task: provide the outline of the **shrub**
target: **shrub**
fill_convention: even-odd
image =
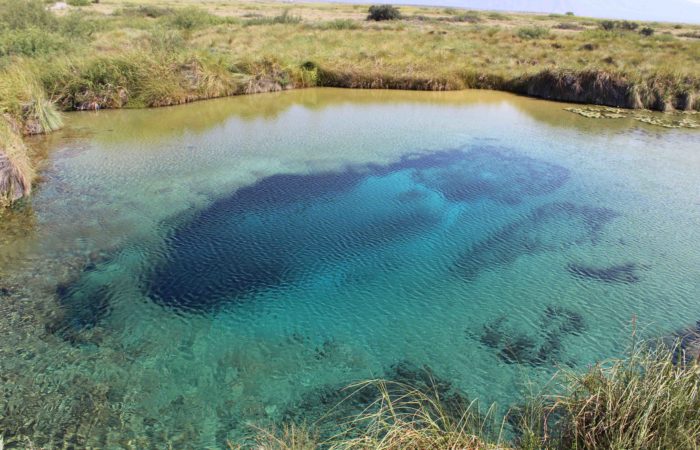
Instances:
[[[296,16],[291,14],[287,9],[280,14],[276,16],[272,17],[264,17],[266,16],[252,18],[244,23],[245,26],[270,25],[279,24],[299,24],[302,20],[300,16]]]
[[[573,16],[575,15],[574,12],[569,11],[565,13],[567,14],[565,15],[569,16]]]
[[[217,18],[206,11],[193,6],[175,10],[170,17],[170,23],[175,27],[185,31],[191,31],[217,22]]]
[[[54,33],[48,32],[35,28],[29,28],[10,31],[0,34],[0,56],[22,55],[29,56],[45,55],[59,51],[66,44],[64,39],[60,36]]]
[[[350,19],[336,19],[331,21],[322,22],[318,24],[314,25],[314,28],[322,30],[352,30],[360,28],[360,26],[357,22]]]
[[[640,30],[640,34],[644,36],[651,36],[654,34],[655,30],[653,28],[647,27],[645,27]]]
[[[617,24],[613,21],[607,20],[605,20],[600,22],[600,28],[606,31],[611,31],[615,29]]]
[[[633,31],[637,29],[638,29],[639,25],[638,23],[629,21],[622,21],[617,23],[618,27],[619,28],[626,31]]]
[[[547,28],[534,26],[536,27],[524,27],[517,30],[517,36],[523,39],[538,39],[543,38],[549,36],[550,31]]]
[[[139,16],[151,18],[157,18],[173,14],[173,10],[171,8],[154,6],[155,5],[142,5],[144,6],[133,7],[131,6],[125,7],[118,12],[122,15],[129,16]]]
[[[563,22],[556,25],[555,28],[565,30],[579,30],[584,29],[578,23],[574,22]]]
[[[75,11],[59,19],[59,29],[60,33],[68,37],[73,38],[85,39],[91,37],[94,33],[98,31],[101,23],[100,21],[88,20],[85,19],[84,15],[77,11]]]
[[[78,7],[83,6],[87,6],[94,2],[90,1],[92,0],[67,0],[67,3],[72,6]]]
[[[368,11],[369,13],[367,20],[381,21],[390,20],[397,20],[401,18],[401,14],[398,8],[391,5],[386,4],[384,5],[371,5]]]
[[[0,28],[5,27],[13,30],[31,28],[38,28],[46,31],[55,30],[57,26],[57,20],[55,16],[47,10],[44,3],[40,0],[26,0],[22,1],[14,0],[0,0]]]
[[[467,11],[469,12],[462,13],[449,18],[449,21],[457,22],[461,22],[476,23],[481,21],[481,18],[478,12],[472,11]]]
[[[639,24],[637,22],[627,21],[617,21],[605,20],[600,22],[600,26],[603,30],[608,31],[618,30],[629,31],[633,31],[639,28]]]

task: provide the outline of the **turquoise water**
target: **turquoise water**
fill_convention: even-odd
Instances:
[[[103,446],[164,445],[223,448],[227,440],[238,441],[256,424],[318,420],[340,397],[339,390],[352,382],[377,376],[420,382],[426,372],[467,396],[505,409],[520,402],[529,382],[542,386],[559,367],[583,370],[598,359],[623,354],[634,329],[644,337],[665,336],[700,320],[700,192],[700,133],[671,131],[627,121],[595,121],[562,111],[567,106],[490,92],[423,93],[318,89],[220,100],[158,110],[114,111],[69,115],[66,130],[35,143],[46,151],[45,178],[33,199],[13,212],[4,225],[0,264],[3,282],[1,359],[3,367],[0,425],[7,437],[20,432],[42,443],[69,442]]]

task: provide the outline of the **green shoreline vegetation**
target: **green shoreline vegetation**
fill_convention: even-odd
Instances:
[[[368,20],[366,5],[322,4],[295,4],[293,10],[274,2],[256,1],[222,4],[207,0],[201,2],[142,0],[136,4],[122,0],[70,0],[68,8],[52,11],[52,4],[41,0],[0,0],[0,196],[6,205],[30,192],[33,175],[31,156],[18,136],[49,132],[61,126],[59,111],[169,106],[209,98],[318,86],[428,90],[493,89],[556,100],[636,109],[700,111],[700,41],[696,40],[700,27],[687,25],[598,20],[566,15],[532,15],[458,10],[453,8],[404,7],[384,18],[394,20]]]

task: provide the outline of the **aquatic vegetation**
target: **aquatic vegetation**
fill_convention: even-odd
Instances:
[[[509,364],[523,364],[533,366],[552,366],[561,362],[568,364],[568,361],[561,361],[561,355],[563,351],[563,343],[569,337],[579,335],[585,331],[586,325],[582,315],[574,310],[556,305],[548,305],[545,310],[540,316],[537,333],[528,333],[513,326],[513,322],[504,316],[499,317],[483,326],[481,333],[476,334],[467,329],[467,337],[477,340],[483,345],[494,350],[500,359]]]
[[[648,111],[633,111],[616,108],[582,107],[570,108],[565,108],[565,110],[588,118],[601,119],[622,119],[626,118],[636,120],[650,125],[659,126],[665,128],[699,128],[700,124],[697,120],[695,111],[673,112],[668,112],[663,114],[655,113]]]
[[[674,363],[692,363],[694,360],[700,362],[700,319],[695,324],[670,335],[666,343],[667,347],[674,350],[673,355]]]
[[[572,263],[567,266],[567,270],[574,276],[585,279],[590,279],[610,283],[635,283],[641,281],[637,273],[638,267],[636,263],[630,263],[601,268]]]
[[[619,215],[615,211],[605,208],[557,202],[547,204],[536,209],[526,217],[503,227],[491,236],[477,243],[470,249],[461,255],[454,265],[453,270],[456,275],[467,280],[474,280],[481,272],[492,270],[512,264],[521,256],[560,250],[576,245],[595,245],[599,239],[605,225]]]
[[[569,170],[560,166],[525,156],[506,149],[484,147],[468,151],[464,158],[449,165],[419,172],[415,175],[419,182],[442,193],[448,200],[471,202],[481,199],[487,199],[511,205],[520,204],[525,197],[545,195],[553,192],[565,184],[570,176]]]
[[[281,416],[283,423],[299,425],[305,421],[315,424],[315,430],[323,441],[331,440],[339,435],[339,425],[345,438],[363,438],[367,436],[369,425],[369,415],[382,414],[383,407],[378,400],[382,398],[388,402],[404,403],[404,408],[410,402],[421,403],[425,398],[425,393],[431,393],[441,399],[441,411],[446,419],[458,422],[462,413],[472,402],[449,380],[436,374],[431,367],[402,360],[388,367],[376,382],[362,382],[355,384],[325,385],[309,391],[296,404],[290,404]],[[481,422],[486,418],[480,417]]]

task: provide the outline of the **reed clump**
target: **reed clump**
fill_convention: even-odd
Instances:
[[[601,363],[582,374],[570,371],[563,373],[564,394],[558,395],[549,410],[561,416],[557,424],[560,448],[595,449],[692,449],[700,447],[700,365],[695,361],[680,361],[664,347],[650,350],[636,349],[628,358]]]

